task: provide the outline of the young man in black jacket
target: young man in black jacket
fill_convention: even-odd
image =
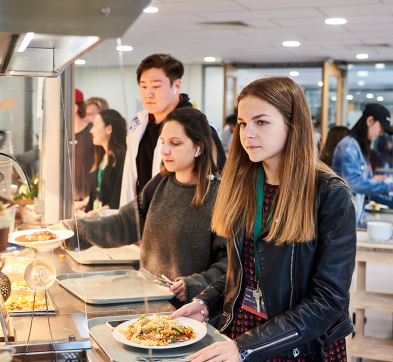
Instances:
[[[161,123],[169,113],[178,108],[193,107],[187,94],[180,94],[181,78],[184,73],[184,68],[181,62],[169,55],[161,54],[154,54],[144,59],[137,70],[137,80],[140,87],[141,98],[146,111],[139,112],[129,128],[127,136],[127,151],[122,179],[120,205],[122,206],[133,200],[137,194],[141,191],[150,179],[159,173],[161,160],[159,134]],[[224,150],[214,125],[210,122],[212,135],[217,151],[217,167],[222,171],[226,158]]]

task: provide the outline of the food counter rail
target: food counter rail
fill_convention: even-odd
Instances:
[[[49,290],[59,313],[55,316],[50,316],[51,327],[54,340],[64,338],[68,338],[69,334],[77,337],[86,338],[88,334],[87,328],[86,315],[88,319],[107,316],[117,316],[135,314],[172,312],[176,309],[167,301],[156,301],[148,302],[147,309],[144,302],[100,305],[92,305],[86,304],[65,289],[57,281]],[[134,270],[138,268],[138,263],[126,265],[107,265],[91,266],[81,265],[77,263],[67,254],[62,250],[58,249],[52,253],[36,252],[36,259],[42,259],[48,261],[53,264],[56,269],[57,275],[71,273],[84,273],[98,271],[125,270]],[[15,330],[17,341],[27,341],[31,317],[13,317],[13,326]],[[43,339],[43,335],[48,336],[48,324],[46,316],[39,316],[34,317],[31,341],[38,341]],[[96,342],[92,338],[92,349],[87,351],[87,357],[92,361],[106,361],[110,360]]]

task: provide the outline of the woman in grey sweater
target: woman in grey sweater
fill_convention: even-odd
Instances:
[[[66,248],[84,250],[94,245],[104,248],[111,248],[132,244],[138,241],[136,236],[137,222],[135,215],[135,202],[138,203],[140,223],[143,227],[140,265],[155,275],[165,275],[176,282],[170,289],[180,301],[189,302],[211,283],[226,273],[227,265],[226,239],[218,236],[211,231],[211,218],[220,181],[215,174],[216,169],[213,159],[212,144],[210,127],[206,118],[200,111],[192,108],[183,108],[174,111],[167,116],[162,125],[160,137],[162,144],[161,153],[163,160],[162,171],[146,185],[136,200],[122,207],[118,214],[92,221],[78,220],[79,245],[76,237],[66,241]],[[63,220],[61,227],[76,231],[75,220]],[[58,225],[50,228],[58,228]]]

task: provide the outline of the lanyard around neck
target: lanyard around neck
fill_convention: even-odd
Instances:
[[[263,202],[263,195],[264,177],[265,175],[263,166],[262,165],[258,171],[257,179],[256,208],[256,217],[254,225],[254,260],[255,276],[255,280],[259,276],[257,264],[256,251],[257,250],[256,241],[262,230],[262,226]],[[266,222],[267,225],[273,213],[271,212]]]
[[[96,197],[98,198],[100,197],[100,193],[102,180],[102,174],[105,169],[104,164],[105,156],[102,160],[102,162],[100,163],[98,171],[97,178],[98,183],[96,191]]]

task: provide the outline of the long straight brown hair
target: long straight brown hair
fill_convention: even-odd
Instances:
[[[195,158],[194,171],[197,181],[195,194],[191,203],[191,206],[198,206],[202,205],[210,189],[211,181],[211,175],[217,175],[217,168],[213,157],[214,149],[210,126],[205,115],[198,110],[191,107],[186,107],[184,108],[176,109],[167,115],[160,129],[160,135],[163,128],[168,122],[177,122],[183,126],[186,134],[196,146],[204,145],[204,148],[198,157]],[[176,173],[168,171],[162,163],[161,166],[161,173],[165,176],[171,176]]]
[[[294,81],[287,77],[270,77],[257,80],[251,83],[243,89],[237,99],[237,104],[247,97],[255,97],[272,105],[281,113],[288,127],[288,134],[279,172],[279,190],[274,201],[274,210],[270,230],[265,240],[268,242],[273,241],[278,245],[286,243],[304,242],[312,240],[315,236],[316,181],[318,171],[334,175],[333,171],[327,166],[317,161],[311,114],[304,94],[300,87]],[[256,212],[256,192],[257,174],[261,163],[252,162],[241,144],[239,123],[237,124],[234,133],[228,159],[225,165],[212,219],[212,228],[216,233],[229,239],[233,239],[233,233],[238,233],[247,222],[248,228],[253,228]]]

